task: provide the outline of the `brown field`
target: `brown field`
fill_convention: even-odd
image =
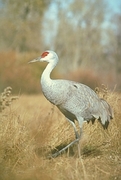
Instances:
[[[110,123],[108,130],[103,130],[102,126],[96,121],[95,125],[84,123],[83,129],[83,134],[80,146],[81,150],[81,156],[82,157],[78,158],[77,144],[64,153],[56,158],[48,159],[48,156],[58,148],[59,149],[74,139],[74,134],[72,126],[68,123],[62,114],[41,95],[22,95],[10,105],[0,113],[0,175],[0,180],[70,180],[117,180],[121,179],[121,95],[116,93],[109,92],[107,95],[107,99],[113,108],[114,112],[114,119]]]

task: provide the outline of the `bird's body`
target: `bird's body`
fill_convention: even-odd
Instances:
[[[90,88],[87,86],[83,84],[72,81],[66,80],[56,79],[58,80],[51,80],[50,75],[55,66],[57,65],[58,61],[58,57],[55,52],[51,51],[45,51],[41,56],[41,57],[29,62],[41,61],[45,61],[49,62],[43,73],[41,77],[41,84],[43,93],[48,100],[53,104],[57,106],[58,108],[72,124],[74,128],[76,137],[78,140],[79,136],[77,132],[74,124],[74,120],[76,120],[79,122],[80,130],[82,127],[82,125],[84,121],[85,121],[89,122],[90,120],[94,121],[95,119],[99,119],[104,128],[108,128],[107,127],[109,123],[110,119],[112,119],[113,115],[111,108],[108,103],[104,100],[99,98],[97,94]]]
[[[72,121],[77,120],[78,117],[82,117],[83,119],[88,121],[95,118],[95,119],[99,119],[99,117],[100,117],[104,126],[106,121],[110,120],[110,115],[105,109],[102,99],[100,99],[94,91],[87,86],[83,84],[77,83],[72,81],[64,80],[51,80],[53,81],[49,84],[46,84],[46,85],[42,83],[42,90],[45,96],[52,104],[56,105],[65,116]]]

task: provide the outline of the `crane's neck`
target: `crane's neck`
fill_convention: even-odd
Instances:
[[[52,71],[56,65],[58,63],[49,63],[46,67],[42,74],[41,79],[41,83],[42,87],[46,85],[46,86],[50,86],[52,82],[52,78],[51,80],[50,75]]]

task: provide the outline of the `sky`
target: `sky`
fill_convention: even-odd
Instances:
[[[111,6],[111,8],[114,12],[115,13],[121,13],[121,0],[106,0],[109,5],[110,8]]]

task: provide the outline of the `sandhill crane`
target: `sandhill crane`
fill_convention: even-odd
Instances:
[[[64,114],[67,119],[73,126],[75,134],[76,139],[58,152],[52,155],[52,157],[56,157],[57,156],[63,151],[75,143],[78,142],[78,150],[80,149],[79,146],[79,142],[81,135],[83,122],[85,121],[89,122],[90,120],[93,122],[97,119],[98,119],[104,128],[104,129],[108,127],[109,122],[113,117],[113,113],[109,104],[104,100],[99,98],[97,94],[90,88],[87,86],[83,84],[72,81],[59,79],[53,80],[49,77],[52,71],[57,64],[59,59],[56,53],[52,51],[48,50],[44,52],[43,52],[41,56],[29,62],[30,63],[36,62],[38,61],[42,62],[44,61],[48,62],[48,64],[45,69],[41,77],[41,84],[43,93],[46,98],[53,104],[57,106],[60,111]],[[75,125],[74,120],[77,120],[79,124],[80,129],[80,133],[78,133]],[[80,152],[79,150],[79,154],[80,156]]]

